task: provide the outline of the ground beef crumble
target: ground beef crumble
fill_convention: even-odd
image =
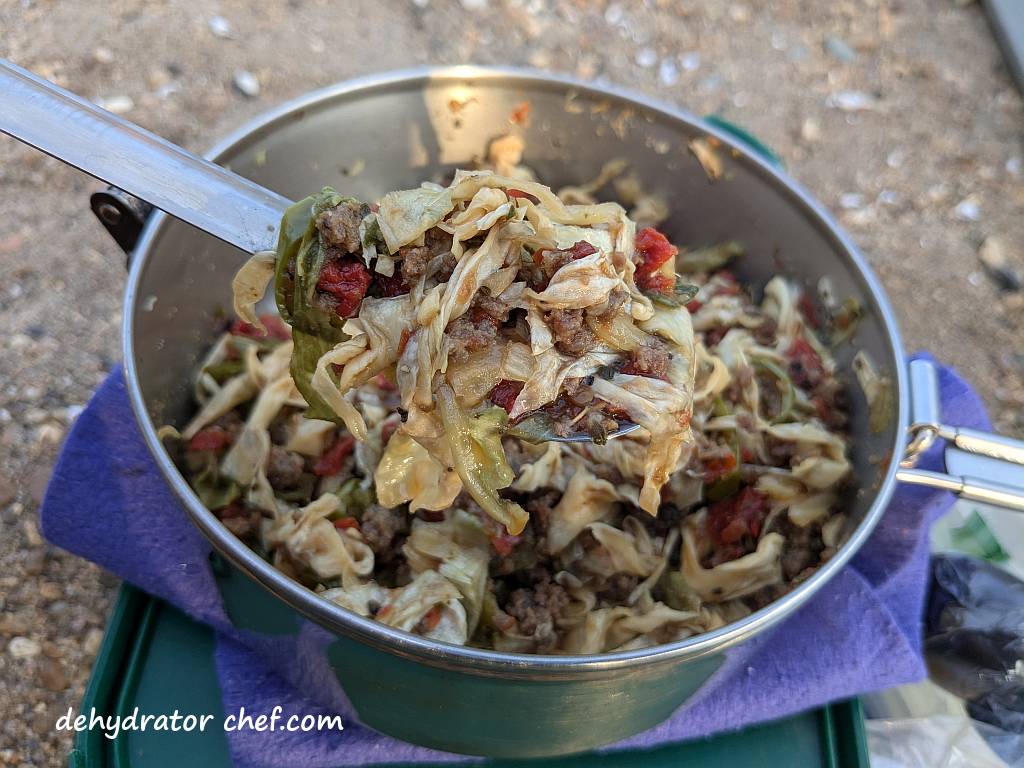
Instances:
[[[544,313],[544,318],[551,330],[556,348],[564,354],[576,356],[583,355],[595,346],[597,339],[586,324],[583,309],[554,309]]]
[[[631,372],[652,378],[667,379],[668,370],[671,359],[671,354],[665,344],[653,338],[651,343],[641,345],[634,351],[630,366]]]
[[[359,227],[362,220],[368,211],[367,206],[357,203],[347,202],[322,212],[317,216],[316,225],[325,243],[348,254],[353,254],[361,251],[361,243],[359,235]]]
[[[537,584],[531,589],[523,588],[513,591],[504,607],[504,611],[516,620],[520,634],[532,637],[538,651],[544,652],[552,650],[557,646],[558,636],[554,622],[570,603],[569,597],[563,587],[554,582],[546,581]]]
[[[480,293],[464,314],[449,324],[446,334],[450,344],[448,357],[455,362],[462,362],[472,353],[484,349],[498,342],[500,325],[509,318],[510,306],[496,298]]]
[[[443,274],[446,281],[457,263],[451,254],[452,236],[437,228],[427,231],[423,246],[407,246],[399,249],[398,254],[401,275],[407,285],[412,285],[425,275],[430,276],[431,271],[438,275]]]
[[[303,457],[274,444],[270,451],[267,472],[267,478],[273,488],[277,490],[290,490],[297,487],[301,479],[305,463]]]
[[[395,548],[397,534],[406,528],[406,514],[399,509],[388,509],[378,504],[374,504],[367,508],[363,514],[360,523],[360,529],[365,542],[382,562],[387,562],[400,554],[400,546]]]

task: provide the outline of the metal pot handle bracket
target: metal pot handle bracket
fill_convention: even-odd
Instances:
[[[916,360],[909,363],[911,406],[911,421],[908,444],[896,475],[898,481],[951,491],[962,498],[1024,512],[1024,442],[967,428],[949,426],[941,422],[937,369],[929,360]],[[937,438],[946,441],[944,456],[945,472],[939,472],[914,468],[917,461],[934,443]]]

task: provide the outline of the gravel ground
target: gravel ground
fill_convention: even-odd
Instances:
[[[192,149],[201,150],[219,135],[267,107],[315,87],[371,71],[429,63],[527,64],[619,83],[746,126],[780,154],[791,173],[831,207],[864,250],[892,297],[909,349],[928,347],[964,372],[983,394],[1000,429],[1024,431],[1024,293],[1003,289],[979,258],[979,245],[992,260],[1002,254],[1001,278],[1013,284],[1024,270],[1024,187],[1021,168],[1023,111],[978,5],[950,0],[842,0],[832,3],[773,1],[771,14],[749,4],[697,0],[613,4],[578,0],[425,0],[333,4],[303,0],[281,3],[112,0],[106,3],[0,0],[0,53]],[[71,742],[52,728],[58,713],[79,702],[116,582],[97,568],[46,545],[36,530],[36,510],[62,436],[91,392],[117,360],[123,258],[86,209],[92,181],[7,139],[0,139],[0,259],[7,277],[0,285],[0,323],[11,336],[0,349],[0,691],[0,765],[60,764]]]

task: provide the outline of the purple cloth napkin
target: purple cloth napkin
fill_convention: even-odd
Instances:
[[[229,746],[236,765],[252,768],[299,765],[311,768],[418,761],[435,763],[469,759],[406,744],[359,725],[324,656],[329,633],[306,621],[297,636],[272,637],[236,630],[226,616],[208,562],[210,548],[166,486],[142,441],[127,399],[121,371],[111,374],[75,423],[60,456],[41,509],[42,531],[51,542],[102,565],[122,578],[166,600],[218,632],[216,662],[226,711],[269,712],[277,704],[288,714],[341,712],[346,727],[343,732],[286,733],[245,730],[229,733]],[[928,528],[953,502],[949,494],[918,487],[900,487],[870,541],[841,573],[786,622],[729,651],[724,665],[698,693],[663,724],[607,749],[648,748],[778,718],[838,699],[923,678],[926,672],[921,655],[921,624],[928,565]],[[982,404],[970,387],[947,367],[939,369],[943,416],[952,425],[989,428]],[[921,466],[937,469],[941,456],[937,446],[925,458]]]

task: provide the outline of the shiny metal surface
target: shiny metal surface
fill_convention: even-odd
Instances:
[[[160,214],[154,217],[143,236],[128,280],[124,327],[125,361],[131,399],[145,438],[161,470],[199,528],[232,563],[298,611],[331,630],[394,655],[436,667],[505,679],[552,680],[608,679],[610,675],[714,654],[767,628],[794,611],[841,569],[868,537],[893,492],[897,463],[876,458],[901,455],[908,418],[906,371],[895,321],[883,292],[861,256],[820,205],[796,184],[723,132],[682,111],[630,93],[555,76],[522,71],[461,67],[380,75],[334,86],[290,102],[232,135],[207,155],[291,199],[328,184],[364,200],[435,178],[484,154],[488,141],[510,130],[509,114],[525,100],[531,102],[530,123],[520,129],[527,145],[525,161],[554,187],[592,179],[609,158],[624,157],[646,188],[669,199],[673,212],[664,229],[675,242],[697,246],[733,238],[746,244],[749,252],[735,265],[740,278],[758,287],[780,272],[811,288],[828,275],[839,297],[854,296],[865,314],[852,341],[838,351],[837,360],[852,408],[850,434],[858,493],[851,494],[849,540],[815,575],[778,601],[719,630],[663,646],[590,656],[541,656],[505,653],[436,643],[347,612],[288,579],[237,540],[199,502],[156,437],[155,426],[181,422],[189,410],[189,373],[219,328],[230,301],[230,280],[242,259],[217,241]],[[882,434],[868,430],[866,404],[852,374],[851,357],[862,348],[892,380],[899,395],[894,415]],[[701,136],[718,140],[726,177],[711,185],[686,144]]]
[[[909,439],[897,476],[898,481],[946,490],[968,499],[1024,512],[1024,442],[967,428],[944,425],[939,399],[937,370],[931,361],[920,359],[909,362],[909,377],[912,421],[909,430]],[[938,439],[946,442],[944,453],[945,472],[916,469],[916,462]]]
[[[583,433],[575,433],[567,436],[555,436],[547,439],[550,442],[575,443],[593,442],[592,438],[589,434]],[[639,429],[639,425],[631,422],[619,422],[619,428],[607,434],[607,439],[611,439],[627,435]]]
[[[108,112],[4,59],[0,59],[0,131],[132,194],[179,219],[249,253],[275,246],[277,228],[288,200]]]

